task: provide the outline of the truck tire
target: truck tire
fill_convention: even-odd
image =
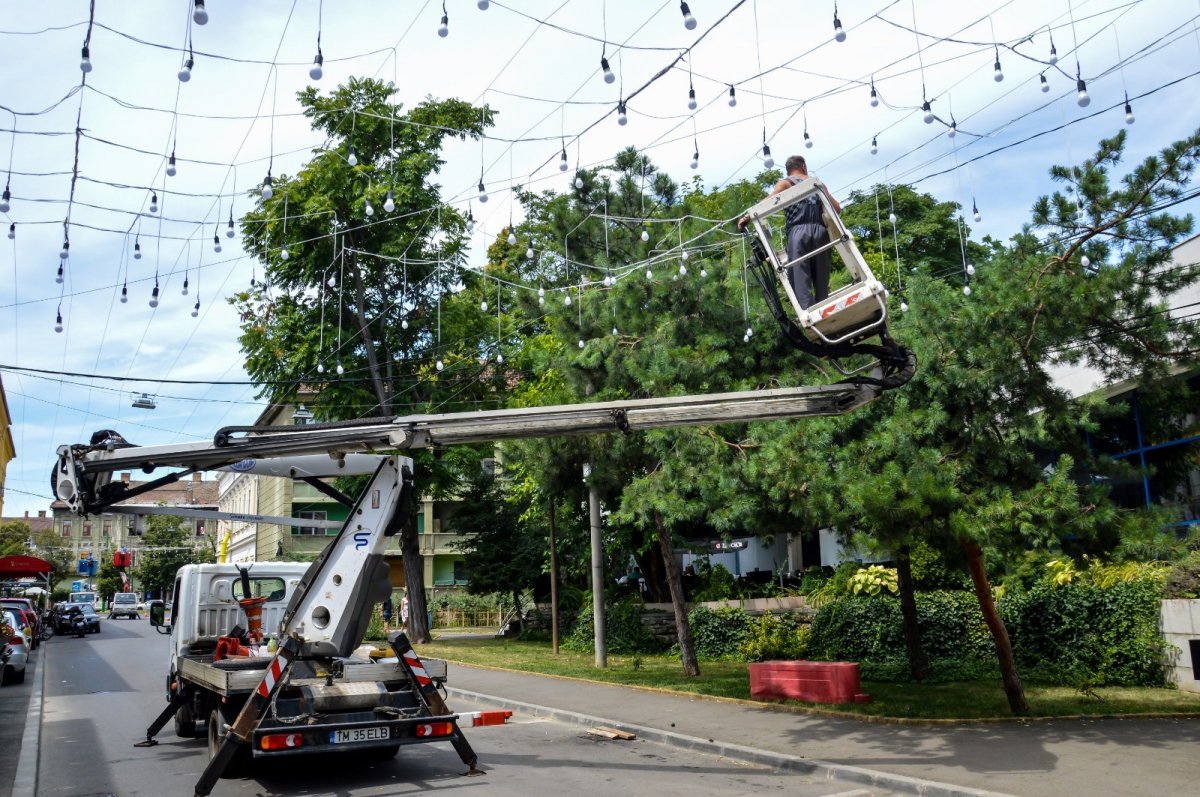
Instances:
[[[178,709],[175,714],[174,721],[175,735],[180,738],[196,738],[202,734],[197,731],[195,714],[192,704],[189,702]]]
[[[226,736],[225,723],[219,708],[213,708],[209,716],[208,725],[208,753],[210,762],[216,755]],[[220,777],[225,778],[239,778],[244,776],[248,770],[251,759],[249,747],[245,745],[239,745],[237,750]]]

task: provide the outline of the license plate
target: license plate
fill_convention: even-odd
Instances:
[[[335,730],[330,732],[330,744],[354,743],[377,740],[387,740],[390,736],[389,728],[385,726],[377,726],[373,727],[357,728]]]

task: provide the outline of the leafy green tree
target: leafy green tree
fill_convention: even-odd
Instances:
[[[125,582],[122,581],[120,569],[113,565],[111,555],[104,555],[99,566],[97,577],[97,589],[102,600],[107,603],[111,601],[115,593],[125,591]]]
[[[469,479],[462,494],[462,503],[454,517],[454,528],[465,537],[457,545],[463,554],[469,580],[468,592],[475,595],[506,593],[511,596],[520,616],[522,591],[533,588],[541,571],[546,540],[544,534],[522,521],[523,507],[510,493],[501,479],[482,470]]]
[[[32,535],[29,525],[23,521],[12,521],[0,525],[0,556],[6,556],[28,553],[28,543]]]
[[[442,165],[438,154],[445,138],[477,138],[491,122],[493,112],[456,99],[427,99],[407,110],[392,101],[396,87],[378,80],[352,78],[326,96],[309,87],[297,95],[305,115],[329,140],[296,175],[276,175],[273,194],[243,218],[244,246],[263,265],[263,280],[234,299],[242,315],[242,344],[249,373],[272,399],[288,398],[300,383],[320,389],[314,410],[323,421],[387,415],[408,411],[453,410],[496,400],[494,392],[504,375],[478,365],[479,353],[495,347],[494,316],[480,312],[479,300],[457,286],[477,279],[463,271],[467,218],[442,202],[436,176]],[[422,560],[413,518],[400,535],[415,641],[429,641]],[[415,456],[417,484],[436,498],[456,489],[463,453],[440,458],[422,452]],[[473,449],[475,467],[482,453]]]
[[[1035,202],[1032,225],[977,273],[969,298],[960,288],[925,276],[916,280],[909,298],[913,310],[896,321],[894,335],[916,350],[920,367],[913,381],[860,413],[832,436],[826,477],[814,483],[814,499],[832,521],[851,526],[894,551],[918,538],[939,549],[960,549],[995,646],[1012,712],[1029,712],[1005,627],[992,599],[984,551],[1006,556],[1025,549],[1058,547],[1066,537],[1110,546],[1123,535],[1142,536],[1155,518],[1119,511],[1101,482],[1077,477],[1077,467],[1098,475],[1119,473],[1121,466],[1087,448],[1087,435],[1112,408],[1099,399],[1074,400],[1052,380],[1051,368],[1058,363],[1086,363],[1112,379],[1132,378],[1170,390],[1169,369],[1194,360],[1200,348],[1200,326],[1161,311],[1163,299],[1198,279],[1195,270],[1165,268],[1173,248],[1191,229],[1191,219],[1171,216],[1159,208],[1179,196],[1200,156],[1200,135],[1191,136],[1140,164],[1114,187],[1108,172],[1120,163],[1125,134],[1101,142],[1096,154],[1075,168],[1053,168],[1050,174],[1073,189]],[[769,444],[787,449],[797,442],[783,435]]]
[[[176,573],[184,565],[211,561],[204,551],[202,544],[198,546],[179,516],[151,515],[146,518],[140,562],[135,569],[136,577],[144,589],[160,597],[165,596],[173,586]]]

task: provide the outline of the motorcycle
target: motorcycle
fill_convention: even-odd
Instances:
[[[77,638],[83,638],[87,631],[87,623],[82,611],[72,612],[70,619],[71,628]]]

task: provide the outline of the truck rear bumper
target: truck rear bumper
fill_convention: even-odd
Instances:
[[[290,724],[266,718],[252,736],[251,748],[254,759],[294,755],[310,755],[396,747],[404,745],[453,740],[462,736],[457,723],[458,715],[401,717],[397,718],[366,711],[328,717],[312,724]]]

